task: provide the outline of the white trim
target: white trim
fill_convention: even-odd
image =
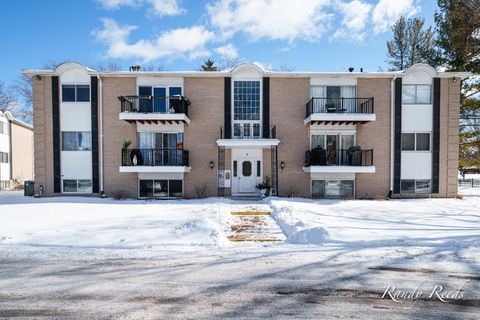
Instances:
[[[191,171],[191,167],[181,166],[120,166],[119,168],[119,172],[124,173],[186,173]]]
[[[365,78],[382,78],[403,77],[408,73],[404,70],[388,72],[315,72],[308,71],[306,72],[286,72],[270,71],[264,70],[257,65],[252,63],[243,63],[230,70],[216,71],[207,72],[201,71],[140,71],[136,72],[126,71],[100,72],[87,68],[82,65],[75,62],[69,62],[58,66],[55,70],[41,69],[33,69],[23,70],[21,73],[31,77],[38,75],[44,75],[48,76],[61,74],[67,69],[74,67],[82,67],[86,70],[88,74],[95,75],[99,75],[125,77],[151,76],[168,77],[223,77],[237,74],[241,75],[240,70],[248,66],[251,71],[256,71],[260,77],[264,76],[271,77],[288,77],[292,78],[325,77]],[[438,72],[436,76],[443,78],[449,78],[456,77],[460,79],[469,78],[472,74],[468,72]],[[425,69],[425,65],[420,66],[414,65],[409,70],[410,72],[416,69]],[[431,70],[426,72],[433,73]]]
[[[307,167],[303,167],[303,171],[307,173],[375,173],[375,166],[311,166]]]
[[[127,112],[119,112],[119,120],[135,120],[133,121],[142,120],[155,120],[176,121],[183,121],[189,124],[190,120],[185,114],[181,113],[147,113]]]
[[[216,141],[218,146],[221,146],[233,148],[267,148],[278,145],[280,141],[277,139],[219,139]]]
[[[344,114],[336,113],[314,113],[304,120],[304,124],[306,125],[313,121],[354,121],[367,122],[376,121],[376,114],[360,114],[342,113]]]

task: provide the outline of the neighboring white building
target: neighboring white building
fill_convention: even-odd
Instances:
[[[10,112],[0,113],[0,189],[12,189],[24,184],[24,180],[33,180],[33,128],[32,126],[14,118]]]

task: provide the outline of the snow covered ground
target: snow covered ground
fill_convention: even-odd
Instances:
[[[329,318],[408,319],[416,318],[461,319],[477,319],[480,307],[480,189],[461,189],[464,199],[437,199],[370,201],[357,200],[345,201],[272,198],[253,203],[214,198],[198,200],[150,201],[65,197],[36,199],[23,197],[19,192],[0,192],[0,317],[24,317],[97,318],[101,317],[154,319],[161,318]],[[272,217],[285,233],[286,241],[282,243],[231,243],[226,240],[226,231],[232,218],[229,211],[252,210],[259,207],[272,209]],[[420,286],[426,290],[438,284],[453,289],[465,284],[464,300],[444,304],[437,299],[422,298],[414,306],[409,302],[400,303],[380,297],[389,284],[407,290]]]
[[[464,199],[424,199],[379,201],[351,200],[347,201],[271,198],[253,204],[245,202],[214,198],[194,200],[151,201],[102,199],[83,197],[65,197],[37,199],[24,197],[18,192],[0,192],[0,245],[24,245],[50,247],[158,249],[188,251],[233,246],[226,238],[227,224],[233,218],[229,212],[256,208],[274,211],[272,216],[282,229],[287,239],[286,244],[303,244],[370,247],[375,246],[445,246],[462,248],[466,243],[480,246],[480,189],[462,189],[466,195]]]

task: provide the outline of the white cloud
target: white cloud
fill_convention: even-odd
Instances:
[[[239,56],[238,50],[232,43],[228,43],[227,45],[222,46],[215,49],[213,50],[220,56],[222,60],[229,61],[236,60]]]
[[[195,26],[168,30],[162,33],[156,39],[143,39],[133,43],[128,42],[131,32],[138,27],[130,25],[122,26],[112,19],[106,18],[102,20],[103,24],[103,28],[92,32],[96,39],[105,43],[107,47],[106,54],[108,58],[133,59],[139,59],[143,62],[155,61],[161,58],[167,58],[186,57],[192,59],[206,56],[210,53],[206,48],[206,43],[214,38],[213,32],[207,30],[202,26]]]
[[[97,0],[105,9],[112,10],[118,9],[123,6],[135,7],[139,7],[145,4],[147,4],[151,6],[155,14],[161,16],[172,16],[181,14],[185,13],[186,10],[182,8],[179,4],[179,0]]]
[[[395,23],[400,16],[405,16],[409,17],[417,13],[421,9],[414,2],[414,0],[379,0],[373,11],[372,17],[374,25],[374,33],[377,34],[387,31],[389,27]]]
[[[262,39],[285,40],[292,42],[297,39],[302,39],[312,41],[318,40],[327,29],[332,15],[323,10],[331,3],[331,0],[306,0],[302,1],[288,0],[218,0],[207,6],[207,12],[212,26],[219,29],[224,36],[231,36],[235,33],[239,32],[243,32],[254,41]]]
[[[365,37],[365,29],[369,21],[371,11],[373,6],[369,3],[365,3],[359,0],[355,0],[348,2],[337,2],[337,7],[343,16],[343,21],[342,19],[341,25],[336,31],[333,36],[333,38],[345,38],[352,39],[358,42],[362,42]]]

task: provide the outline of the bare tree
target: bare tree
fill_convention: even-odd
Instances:
[[[4,112],[9,111],[13,111],[16,105],[16,102],[13,95],[11,93],[9,89],[5,86],[4,82],[0,80],[0,111]]]
[[[120,71],[123,69],[118,64],[111,62],[110,63],[97,65],[96,70],[101,71],[112,71],[112,72],[116,71]]]
[[[32,83],[32,79],[27,76],[22,74],[12,85],[12,90],[20,99],[16,105],[13,112],[15,116],[20,118],[26,122],[31,123],[33,119],[33,104]],[[60,64],[50,59],[42,65],[44,69],[49,69],[53,70]]]
[[[161,65],[146,65],[142,67],[142,70],[145,71],[163,71],[165,70],[163,66]]]
[[[286,72],[291,72],[295,70],[295,67],[284,64],[280,64],[282,65],[275,66],[271,68],[271,71]]]

